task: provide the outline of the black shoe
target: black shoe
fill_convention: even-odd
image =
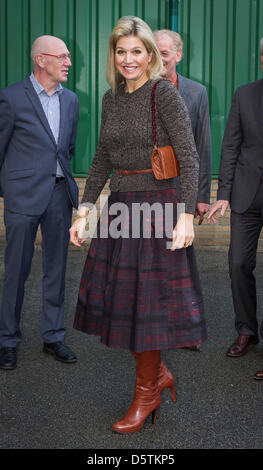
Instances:
[[[13,347],[2,347],[0,350],[0,368],[3,369],[7,370],[11,370],[15,368],[17,364],[17,349]]]
[[[258,335],[246,335],[240,334],[233,344],[230,347],[227,351],[227,356],[232,357],[238,357],[242,356],[248,352],[248,347],[252,345],[256,345],[259,343],[259,339]]]
[[[65,363],[73,363],[77,362],[77,359],[75,355],[70,348],[60,341],[61,342],[48,343],[44,343],[43,348],[43,352],[48,353],[54,355],[55,359]]]

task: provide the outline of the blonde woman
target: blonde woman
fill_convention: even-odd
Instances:
[[[80,247],[84,241],[80,236],[79,227],[88,215],[87,203],[95,203],[112,171],[110,186],[111,192],[107,209],[102,216],[109,228],[109,236],[101,235],[101,222],[98,226],[97,235],[92,241],[82,276],[74,324],[75,329],[99,336],[103,344],[113,348],[125,348],[130,350],[136,360],[136,372],[135,393],[133,401],[124,417],[113,424],[113,429],[123,434],[140,430],[150,413],[155,423],[163,389],[169,388],[175,402],[174,377],[161,360],[161,350],[199,345],[206,337],[202,298],[192,244],[194,237],[193,220],[195,211],[198,183],[199,160],[192,135],[190,120],[184,104],[174,86],[166,80],[162,80],[157,84],[156,95],[158,146],[173,145],[180,163],[181,173],[181,201],[186,207],[177,220],[176,206],[179,201],[175,188],[174,179],[156,180],[151,169],[151,155],[153,148],[151,94],[153,86],[160,77],[162,70],[162,61],[151,30],[147,24],[138,17],[122,17],[113,29],[109,42],[107,78],[111,88],[104,94],[103,101],[100,136],[96,152],[89,171],[78,219],[70,230],[72,243]],[[166,204],[173,208],[171,246],[167,249],[167,235],[160,236],[159,229],[166,224],[162,217],[165,213]],[[146,223],[137,224],[143,218],[135,216],[135,209],[146,203],[152,208],[157,206],[162,209],[158,215],[152,210],[147,213]],[[116,206],[121,209],[125,206],[124,232],[115,236],[111,229],[119,215]]]

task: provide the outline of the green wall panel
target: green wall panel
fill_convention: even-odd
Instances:
[[[102,96],[109,87],[105,79],[105,69],[109,36],[118,18],[125,15],[135,15],[145,19],[152,28],[167,27],[169,19],[168,14],[168,2],[164,0],[144,0],[101,1],[75,0],[76,31],[75,36],[76,67],[77,75],[75,79],[76,90],[80,101],[80,118],[77,151],[77,157],[74,162],[74,174],[79,175],[85,174],[94,154],[99,133]]]
[[[80,117],[76,150],[76,155],[72,164],[73,171],[76,176],[86,175],[96,147],[99,133],[102,95],[109,88],[105,78],[105,71],[109,36],[114,25],[121,16],[128,15],[133,15],[141,17],[150,25],[152,29],[168,27],[169,21],[169,0],[0,0],[0,54],[0,88],[20,80],[31,71],[30,51],[32,43],[36,37],[45,34],[51,34],[59,37],[65,41],[71,52],[73,58],[67,86],[76,92],[79,98],[80,108]]]
[[[241,85],[258,79],[262,77],[260,62],[260,39],[263,35],[263,0],[179,0],[179,12],[178,29],[184,40],[184,58],[177,70],[184,75],[205,85],[208,92],[210,108],[212,137],[213,161],[213,174],[217,177],[219,165],[222,140],[229,111],[235,89]]]
[[[220,158],[221,145],[228,114],[235,89],[240,85],[261,78],[262,74],[259,57],[259,41],[263,34],[263,0],[68,0],[0,0],[0,88],[22,79],[31,71],[30,52],[31,44],[36,37],[43,34],[51,34],[61,37],[67,44],[73,56],[73,65],[70,72],[67,86],[78,94],[80,105],[80,118],[76,154],[72,168],[75,175],[86,175],[97,144],[100,125],[101,99],[108,86],[105,79],[105,68],[109,35],[118,18],[125,15],[136,15],[148,22],[152,29],[167,28],[171,24],[178,24],[178,29],[184,40],[184,57],[178,69],[180,73],[205,85],[208,92],[210,108],[213,152],[213,174],[217,176]],[[169,19],[169,12],[179,12],[179,18]]]

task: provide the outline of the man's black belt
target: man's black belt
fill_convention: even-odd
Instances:
[[[66,179],[63,177],[56,177],[55,182],[55,184],[57,184]]]

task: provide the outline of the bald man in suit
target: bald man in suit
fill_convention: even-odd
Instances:
[[[61,39],[51,36],[41,36],[33,43],[31,54],[33,65],[33,72],[23,80],[0,91],[0,170],[1,194],[4,199],[4,217],[6,229],[5,272],[2,291],[2,301],[0,309],[0,369],[13,370],[17,364],[17,351],[22,335],[20,327],[20,319],[24,293],[24,284],[30,272],[37,230],[40,225],[42,236],[43,276],[43,307],[41,321],[41,334],[43,341],[43,351],[54,356],[57,360],[67,363],[77,362],[76,356],[64,342],[65,330],[63,323],[66,263],[72,212],[72,207],[78,207],[78,189],[70,171],[70,160],[73,155],[78,123],[78,100],[76,94],[60,85],[66,82],[71,64],[70,55],[66,45]]]

